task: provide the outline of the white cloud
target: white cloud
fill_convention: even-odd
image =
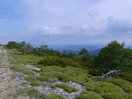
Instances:
[[[61,30],[59,28],[50,26],[45,26],[41,29],[44,29],[42,31],[46,33],[49,33],[50,35],[54,35],[62,33],[61,32]]]

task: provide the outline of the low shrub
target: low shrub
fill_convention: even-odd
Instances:
[[[128,99],[127,96],[123,96],[119,94],[109,93],[104,93],[106,94],[102,94],[102,97],[105,99]]]
[[[49,56],[47,57],[46,57],[39,61],[38,64],[44,66],[58,66],[65,67],[69,65],[69,66],[80,67],[79,63],[72,60],[73,59],[61,57],[53,56]]]
[[[113,84],[117,85],[122,88],[125,92],[130,93],[132,93],[132,83],[131,83],[128,81],[121,79],[115,79],[111,81]]]
[[[123,78],[132,82],[132,69],[129,70],[124,72],[120,75],[123,77]]]
[[[11,68],[19,72],[21,72],[25,74],[30,74],[28,75],[34,74],[34,71],[31,70],[21,65],[17,65],[12,67]]]
[[[40,81],[48,81],[49,77],[42,76],[40,77],[36,78]]]
[[[68,81],[72,81],[77,82],[81,84],[82,84],[92,81],[90,77],[90,75],[88,75],[88,71],[87,70],[75,67],[68,66],[63,68],[58,66],[45,66],[44,68],[43,66],[41,73],[41,77],[38,78],[38,80],[43,81],[49,81],[50,79],[55,80],[58,78],[60,80],[65,82]]]
[[[27,91],[27,94],[30,96],[35,96],[40,93],[39,92],[37,89],[31,88]]]
[[[89,90],[97,93],[110,93],[121,94],[125,94],[125,93],[120,87],[108,82],[104,82],[98,81],[100,82],[94,82],[90,83],[89,82],[87,86]]]
[[[128,94],[128,99],[132,99],[132,94],[130,94],[132,93]]]
[[[28,63],[33,64],[37,64],[42,58],[43,60],[43,57],[32,55],[34,54],[27,54],[23,55],[18,55],[15,57],[14,58],[12,61],[12,63],[17,64],[21,63],[22,64],[30,64]]]
[[[43,81],[49,81],[51,79],[55,79],[60,75],[61,75],[63,68],[58,66],[45,66],[44,68],[43,66],[41,73],[41,77],[38,77],[38,80]]]
[[[25,80],[30,81],[36,81],[36,78],[32,77],[33,76],[29,76],[25,78]]]
[[[80,94],[80,96],[77,96],[76,99],[103,99],[101,96],[92,92],[88,92]]]
[[[91,82],[92,81],[89,75],[88,76],[88,71],[84,69],[78,68],[68,66],[64,68],[62,73],[60,73],[62,74],[58,76],[58,79],[65,82],[70,81],[77,82],[81,84],[86,84],[84,83]]]
[[[78,91],[74,88],[69,86],[67,86],[64,84],[59,84],[56,86],[65,90],[63,91],[68,91],[66,92],[70,93]]]
[[[31,84],[33,86],[39,86],[40,84],[40,82],[36,81],[32,81]]]

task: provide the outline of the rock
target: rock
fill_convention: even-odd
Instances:
[[[117,77],[118,75],[119,70],[113,70],[101,76],[99,76],[98,75],[97,80],[102,80],[106,78]]]
[[[80,93],[87,91],[85,86],[83,86],[77,83],[71,81],[69,82],[65,82],[58,81],[54,82],[50,84],[48,85],[50,86],[44,87],[42,89],[42,86],[36,87],[35,88],[41,92],[41,93],[45,95],[54,94],[62,95],[63,96],[67,99],[75,99],[76,96],[80,95]],[[64,84],[68,86],[73,87],[77,89],[77,92],[75,92],[69,93],[65,91],[61,88],[56,87],[56,85],[58,85],[59,84]]]
[[[41,69],[36,67],[36,66],[29,64],[28,64],[24,66],[28,67],[26,68],[37,71],[41,71]]]
[[[42,70],[39,68],[34,69],[37,71],[38,71]]]

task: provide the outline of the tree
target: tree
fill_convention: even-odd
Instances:
[[[14,48],[18,49],[19,47],[17,42],[13,41],[9,41],[7,45],[5,46],[10,49],[16,49]]]
[[[33,49],[33,48],[30,44],[25,42],[26,41],[23,41],[19,43],[20,49],[24,54],[30,53]]]
[[[24,53],[24,54],[29,53],[32,51],[33,47],[29,44],[24,41],[23,41],[19,43],[18,43],[14,41],[12,41],[8,42],[8,44],[6,46],[7,48],[12,49],[16,49]]]
[[[120,67],[124,65],[124,59],[123,61],[124,57],[123,57],[125,52],[124,43],[124,42],[121,44],[116,41],[113,41],[106,46],[107,47],[102,48],[100,52],[96,58],[95,61],[95,65],[97,66],[101,66],[105,67],[109,69]]]
[[[82,48],[82,50],[81,48],[79,54],[81,57],[81,61],[88,61],[88,60],[90,57],[90,55],[87,49],[86,48]]]

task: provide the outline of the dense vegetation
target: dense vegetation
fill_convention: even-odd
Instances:
[[[120,44],[118,42],[114,41],[112,42],[107,46],[103,48],[102,48],[100,52],[95,60],[95,65],[99,65],[98,66],[106,68],[106,65],[108,69],[116,69],[122,67],[122,68],[131,67],[132,63],[131,59],[132,57],[132,50],[128,48],[124,48],[124,43]]]
[[[15,49],[19,51],[19,55],[18,53],[11,62],[15,64],[12,68],[27,75],[25,79],[26,80],[30,82],[31,86],[37,86],[41,85],[43,81],[52,82],[59,80],[64,82],[71,81],[76,82],[82,85],[85,85],[89,91],[90,92],[81,93],[81,95],[76,97],[76,99],[131,99],[132,97],[131,95],[132,91],[132,59],[132,49],[128,48],[125,48],[125,46],[124,42],[120,44],[116,41],[111,41],[108,45],[101,49],[97,56],[90,56],[90,55],[87,49],[83,48],[77,53],[70,51],[58,51],[51,49],[49,49],[47,45],[42,46],[35,48],[33,47],[29,44],[25,42],[24,41],[19,43],[12,41],[5,46],[5,47],[11,50],[11,49]],[[97,81],[97,76],[112,70],[119,70],[118,78],[105,79],[104,81]],[[32,64],[36,66],[37,67],[41,68],[41,71],[39,71],[40,75],[40,77],[38,77],[34,76],[35,72],[39,72],[38,71],[32,70],[22,65],[25,64]],[[59,88],[63,88],[65,90],[69,92],[73,92],[77,89],[71,88],[70,88],[62,84],[63,85],[58,85]],[[40,92],[35,89],[30,89],[26,92],[30,95],[33,95],[34,93],[39,94],[39,93]],[[52,99],[53,97],[57,97],[54,99],[63,99],[63,97],[56,95],[52,95],[46,96],[46,99]]]

